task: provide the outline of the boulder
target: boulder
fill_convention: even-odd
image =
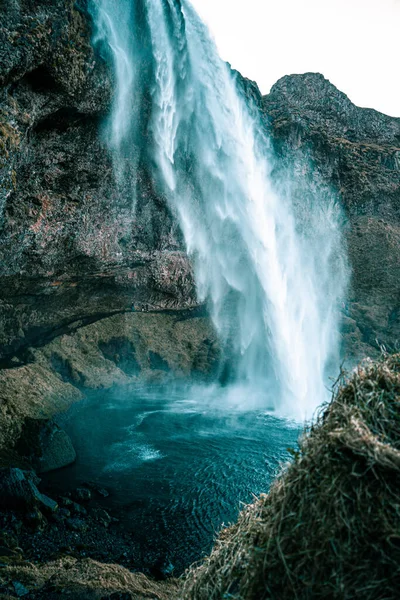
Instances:
[[[69,529],[76,532],[83,532],[87,531],[88,527],[87,523],[81,519],[77,518],[70,518],[66,520],[66,523]]]
[[[58,507],[57,503],[43,494],[40,493],[37,487],[40,480],[33,471],[24,471],[19,468],[0,468],[0,508],[7,508],[25,510],[39,506],[41,510],[52,512],[56,511]]]
[[[72,493],[74,499],[78,502],[89,502],[91,499],[91,493],[89,489],[80,487],[75,490],[74,489],[73,495]]]
[[[37,463],[37,473],[44,473],[58,469],[72,464],[76,459],[76,453],[69,435],[62,429],[55,424],[51,424],[43,430],[41,443],[42,449],[42,454]]]
[[[98,508],[92,512],[95,520],[106,528],[108,528],[112,521],[112,519],[110,515],[104,509]]]

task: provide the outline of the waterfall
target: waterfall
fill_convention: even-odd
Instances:
[[[296,205],[291,198],[290,185],[286,185],[286,192],[279,193],[271,178],[270,149],[259,109],[248,100],[230,67],[220,59],[213,40],[188,0],[97,0],[93,10],[97,29],[96,42],[108,51],[114,66],[116,91],[108,138],[116,153],[137,152],[138,145],[144,146],[153,169],[153,178],[179,220],[189,255],[193,262],[199,301],[206,301],[222,344],[230,357],[230,379],[247,385],[247,394],[261,390],[267,407],[297,417],[311,416],[313,409],[327,398],[327,376],[329,367],[338,357],[338,305],[345,291],[346,271],[344,261],[338,258],[341,243],[340,209],[333,196],[328,194],[317,206]],[[140,127],[146,138],[137,135]]]

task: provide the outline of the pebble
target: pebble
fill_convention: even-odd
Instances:
[[[73,502],[70,507],[71,511],[74,513],[85,516],[87,515],[87,511],[84,507],[77,503]]]
[[[81,532],[87,531],[88,527],[87,523],[84,521],[80,519],[76,518],[70,518],[66,520],[67,527],[68,526],[72,531]]]
[[[89,489],[85,488],[77,488],[73,493],[73,497],[76,501],[81,502],[89,502],[91,499],[91,493]]]
[[[94,509],[93,511],[93,515],[96,521],[98,522],[106,528],[111,524],[112,520],[111,516],[103,509],[99,508],[100,509]]]
[[[59,499],[59,503],[63,506],[71,506],[73,505],[73,501],[70,498],[66,497],[60,497]]]
[[[35,507],[33,510],[26,514],[25,519],[28,525],[32,527],[37,530],[41,530],[45,528],[47,524],[47,520],[41,512]]]

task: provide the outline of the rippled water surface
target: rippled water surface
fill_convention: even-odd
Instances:
[[[115,509],[122,509],[127,528],[134,532],[145,560],[163,554],[180,570],[209,551],[216,532],[225,524],[235,520],[241,503],[251,501],[253,496],[266,491],[281,462],[289,460],[287,448],[295,446],[300,430],[299,426],[255,408],[244,411],[237,407],[250,404],[249,392],[244,389],[229,391],[218,388],[151,392],[140,390],[102,392],[75,406],[63,419],[62,425],[72,437],[78,457],[74,465],[46,477],[48,482],[61,492],[89,480],[111,491],[107,503]]]

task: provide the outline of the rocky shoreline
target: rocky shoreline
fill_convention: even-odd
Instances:
[[[300,440],[299,448],[268,491],[242,510],[236,523],[222,530],[210,555],[177,578],[167,556],[160,556],[151,564],[144,564],[133,532],[129,532],[119,517],[103,508],[109,491],[89,483],[53,500],[42,492],[37,476],[27,469],[0,468],[0,599],[55,600],[66,597],[78,600],[174,600],[221,598],[225,595],[238,599],[257,600],[264,595],[266,583],[276,597],[292,599],[294,588],[299,599],[335,597],[381,597],[382,593],[390,600],[397,598],[399,576],[397,540],[399,536],[397,497],[399,478],[399,355],[384,356],[377,362],[367,361],[338,385],[333,400]],[[315,556],[321,559],[316,569]]]
[[[90,483],[59,496],[48,482],[44,485],[34,471],[26,468],[6,467],[0,469],[0,598],[51,599],[59,597],[60,591],[56,593],[53,585],[49,586],[38,577],[39,571],[54,563],[72,565],[85,561],[93,561],[106,572],[108,564],[112,570],[117,565],[128,573],[135,574],[156,586],[163,582],[171,580],[174,587],[174,567],[162,553],[150,562],[144,558],[134,531],[127,530],[124,508],[117,511],[108,504],[109,491]],[[121,597],[118,593],[98,596],[101,591],[101,582],[97,582],[92,595],[83,594],[71,597],[76,598],[130,599],[148,597],[133,595],[127,592]]]
[[[0,561],[2,567],[12,564],[24,565],[28,563],[39,564],[50,562],[66,556],[78,559],[89,558],[97,561],[111,564],[116,563],[133,571],[140,571],[153,578],[163,580],[173,576],[174,568],[168,561],[168,557],[160,555],[152,564],[144,564],[140,548],[135,542],[135,534],[127,529],[123,522],[124,512],[112,510],[107,503],[108,491],[89,483],[87,487],[73,489],[64,496],[53,495],[52,486],[45,486],[45,491],[54,496],[55,500],[38,490],[43,488],[34,472],[12,468],[0,470],[0,486],[2,490],[0,517],[1,528]],[[4,491],[5,487],[9,489],[6,503]]]

